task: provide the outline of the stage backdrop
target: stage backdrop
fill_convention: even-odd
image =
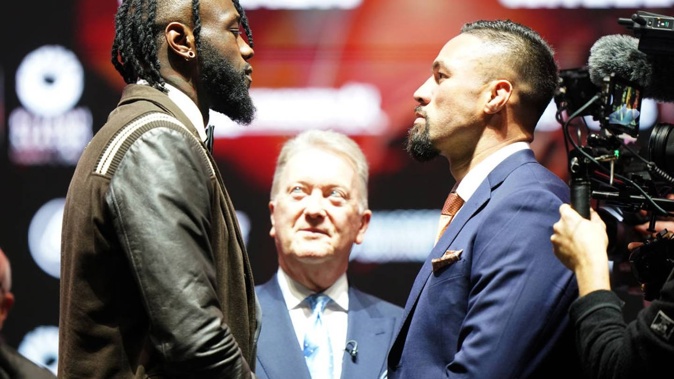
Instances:
[[[674,0],[475,0],[470,2],[442,0],[242,0],[253,29],[255,49],[252,95],[258,109],[258,118],[251,126],[237,126],[218,113],[212,116],[216,124],[215,155],[240,218],[257,283],[268,280],[277,268],[274,246],[268,234],[270,226],[267,206],[274,160],[284,139],[310,128],[339,130],[349,134],[362,146],[371,165],[370,206],[374,213],[365,243],[353,250],[349,279],[363,289],[402,306],[426,253],[430,250],[439,209],[453,183],[444,158],[421,165],[407,156],[402,143],[414,118],[413,91],[430,76],[432,61],[443,44],[458,32],[463,23],[483,19],[508,18],[534,27],[554,46],[561,69],[585,66],[591,45],[604,34],[632,34],[616,22],[640,9],[668,15]],[[109,62],[117,0],[35,0],[4,3],[5,48],[0,60],[0,245],[13,264],[15,306],[2,332],[6,340],[32,359],[56,370],[59,283],[60,233],[63,202],[78,157],[92,135],[98,130],[117,101],[124,84]],[[540,161],[566,180],[566,154],[552,104],[539,126],[534,147]],[[646,102],[642,118],[645,132],[656,120],[671,119],[671,106]]]

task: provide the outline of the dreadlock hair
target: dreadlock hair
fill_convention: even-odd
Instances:
[[[111,51],[112,64],[121,75],[127,84],[134,83],[140,79],[144,79],[153,87],[165,93],[165,82],[160,73],[160,64],[157,54],[158,40],[165,26],[157,24],[157,2],[166,0],[123,0],[117,11],[115,19],[115,34]],[[200,35],[201,23],[199,10],[200,0],[192,0],[192,12],[193,30],[197,51],[201,50],[201,40]],[[231,0],[240,16],[240,22],[244,29],[250,46],[253,47],[252,31],[244,11],[238,0]]]

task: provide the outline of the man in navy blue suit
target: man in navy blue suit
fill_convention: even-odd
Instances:
[[[285,143],[279,156],[273,180],[269,206],[272,226],[269,235],[275,239],[279,268],[273,279],[255,288],[263,311],[262,328],[258,343],[256,373],[260,379],[328,379],[379,378],[385,375],[387,354],[402,313],[402,308],[360,291],[349,285],[346,273],[353,244],[362,242],[371,218],[367,197],[368,165],[364,155],[358,145],[346,135],[331,131],[310,130],[302,133]],[[314,315],[308,297],[313,294],[327,295],[327,304],[319,317],[324,343],[315,343]],[[317,364],[313,363],[315,353],[325,359]],[[311,371],[314,367],[322,372]]]
[[[561,377],[576,378],[580,373],[567,314],[569,306],[578,294],[573,275],[551,253],[552,226],[558,219],[558,207],[569,199],[568,185],[537,162],[529,144],[533,139],[535,126],[551,100],[557,85],[558,72],[552,49],[534,30],[507,20],[474,22],[464,25],[460,34],[445,44],[432,65],[431,76],[415,91],[416,117],[407,142],[408,152],[416,159],[426,161],[441,155],[447,159],[455,184],[453,190],[463,202],[457,213],[455,207],[448,226],[439,226],[439,238],[420,271],[409,294],[402,321],[388,359],[388,378],[393,379],[443,378],[512,379]]]

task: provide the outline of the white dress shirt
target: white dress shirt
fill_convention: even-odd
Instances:
[[[323,316],[323,322],[327,324],[333,353],[333,378],[341,378],[342,365],[345,349],[348,324],[348,308],[349,304],[348,291],[348,281],[344,273],[334,284],[323,292],[333,300],[327,304]],[[279,267],[277,274],[278,282],[291,319],[300,349],[303,349],[305,331],[312,312],[308,303],[304,301],[306,297],[314,293],[291,278]]]
[[[520,150],[530,149],[530,145],[525,142],[516,142],[500,149],[490,155],[468,172],[458,185],[456,192],[466,203],[479,186],[486,178],[493,169],[511,155]],[[460,209],[457,214],[461,211]]]

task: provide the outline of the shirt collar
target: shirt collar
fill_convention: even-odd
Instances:
[[[313,292],[291,278],[279,267],[277,274],[278,282],[288,310],[294,309],[300,307],[307,296],[311,295]],[[322,292],[327,295],[332,299],[333,303],[340,307],[344,311],[348,311],[349,302],[348,295],[348,281],[345,272],[336,281],[333,285]]]
[[[203,122],[203,116],[196,104],[183,92],[176,87],[168,83],[164,83],[169,99],[173,101],[180,110],[187,116],[190,121],[196,128],[200,138],[204,142],[206,139],[205,126]],[[136,84],[149,85],[147,81],[141,78]]]
[[[468,172],[455,189],[457,193],[465,202],[469,199],[492,170],[511,155],[518,151],[531,148],[529,144],[525,142],[517,142],[508,145],[494,152]]]

